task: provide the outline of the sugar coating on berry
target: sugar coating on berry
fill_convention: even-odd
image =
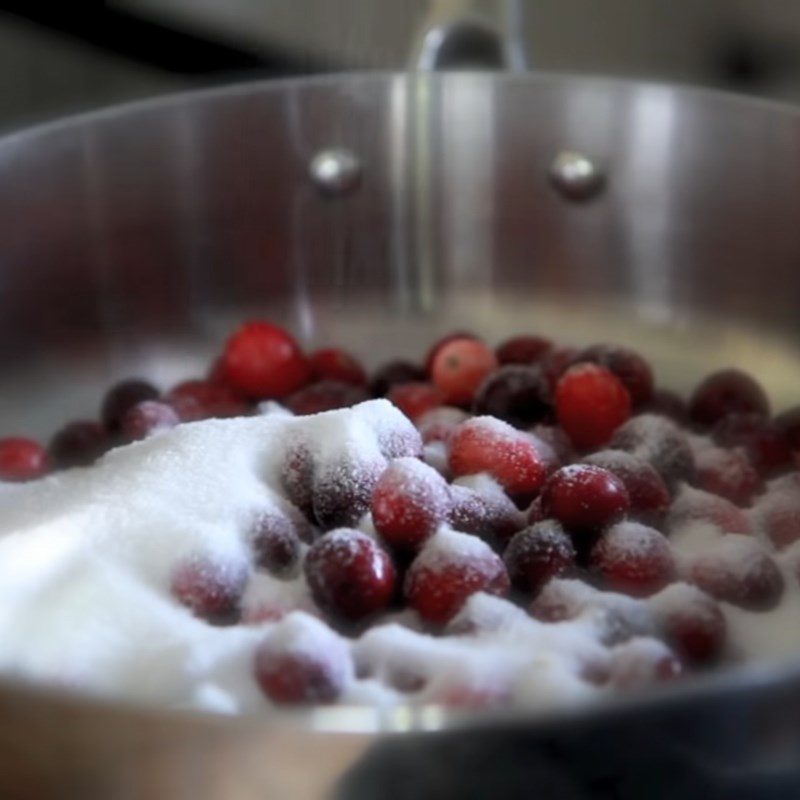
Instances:
[[[516,533],[509,542],[503,555],[512,585],[521,590],[536,593],[552,578],[567,572],[575,563],[575,549],[570,539],[559,523],[552,521],[544,521]]]
[[[758,473],[741,451],[721,447],[707,446],[694,449],[697,486],[705,491],[722,496],[739,506],[747,507],[762,487],[762,481]]]
[[[678,678],[682,672],[682,665],[674,653],[666,644],[654,639],[641,637],[633,639],[618,646],[612,651],[609,682],[616,688],[627,691],[635,691]]]
[[[667,528],[671,531],[679,530],[682,526],[700,521],[715,525],[722,531],[730,533],[747,534],[752,533],[752,525],[747,515],[739,508],[725,498],[683,484],[672,505],[667,516]]]
[[[504,491],[502,486],[489,475],[484,473],[456,478],[450,487],[451,503],[450,522],[456,530],[474,534],[488,540],[495,538],[502,542],[508,540],[512,534],[524,527],[525,517]]]
[[[800,490],[773,489],[762,497],[752,510],[751,516],[758,530],[762,532],[775,549],[783,550],[800,540]]]

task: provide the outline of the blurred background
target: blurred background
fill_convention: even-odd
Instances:
[[[36,0],[0,1],[0,128],[5,130],[70,112],[181,89],[237,80],[355,69],[394,69],[406,66],[418,33],[436,6],[459,6],[459,0],[281,0],[113,0],[64,3]],[[483,0],[464,4],[491,14],[512,6],[514,32],[535,69],[618,75],[719,87],[791,101],[800,101],[800,1],[792,0]]]

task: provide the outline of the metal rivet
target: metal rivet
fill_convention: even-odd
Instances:
[[[560,194],[568,200],[577,201],[587,200],[599,193],[605,185],[605,175],[589,158],[582,154],[572,151],[562,151],[554,160],[550,170],[550,179],[552,184]]]
[[[351,151],[343,149],[325,149],[316,154],[310,163],[309,170],[310,177],[320,190],[329,195],[344,195],[354,190],[360,183],[362,167],[360,161]]]

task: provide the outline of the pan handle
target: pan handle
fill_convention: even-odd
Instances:
[[[528,59],[524,42],[522,25],[524,0],[432,0],[429,13],[416,40],[410,67],[422,71],[491,69],[498,70],[523,71],[528,68]]]

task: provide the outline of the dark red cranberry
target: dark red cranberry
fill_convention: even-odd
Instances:
[[[592,449],[607,443],[616,430],[629,418],[631,407],[630,395],[618,377],[606,368],[591,363],[582,363],[571,367],[561,376],[556,387],[555,404],[559,423],[579,449]]]
[[[453,532],[444,532],[430,539],[409,568],[404,584],[404,594],[408,603],[426,621],[440,625],[446,624],[460,609],[469,596],[480,591],[503,596],[509,589],[509,579],[503,562],[488,546],[475,537]]]
[[[295,441],[290,444],[286,450],[280,478],[282,487],[288,500],[304,514],[310,520],[313,516],[313,487],[315,474],[313,459],[310,451],[301,441]]]
[[[625,485],[630,501],[630,514],[638,520],[651,524],[660,521],[668,509],[671,499],[668,489],[660,475],[651,464],[629,453],[618,450],[605,450],[586,457],[584,462],[611,472]]]
[[[144,439],[153,434],[173,428],[179,424],[180,420],[175,410],[168,404],[156,401],[142,401],[129,409],[124,415],[121,422],[120,431],[123,438],[128,441],[135,441]]]
[[[510,541],[503,555],[511,583],[519,590],[535,594],[553,577],[562,575],[575,565],[575,550],[569,537],[558,522],[551,520],[546,520],[516,533]]]
[[[504,542],[524,526],[524,516],[499,486],[492,490],[484,488],[480,491],[472,487],[452,484],[450,488],[451,504],[450,521],[454,529],[466,533],[470,533],[490,542]]]
[[[708,375],[697,387],[690,398],[689,411],[691,419],[698,425],[710,427],[727,415],[733,413],[754,413],[767,417],[769,413],[769,401],[762,387],[749,375],[737,369],[726,369]]]
[[[389,556],[374,540],[359,531],[348,529],[339,529],[330,532],[315,542],[307,553],[304,565],[305,576],[314,599],[318,606],[328,612],[349,620],[359,620],[381,610],[387,606],[392,597],[396,576],[395,569]]]
[[[114,432],[119,430],[124,416],[132,407],[143,401],[156,400],[159,396],[158,390],[151,384],[142,380],[134,379],[124,381],[113,386],[106,394],[103,400],[101,410],[101,419],[107,430]]]
[[[675,576],[675,564],[669,543],[663,535],[655,529],[633,522],[622,522],[611,527],[602,535],[592,550],[590,564],[593,571],[601,576],[609,589],[638,597],[644,597],[655,593],[671,582]]]
[[[265,512],[258,515],[251,528],[249,534],[256,564],[277,577],[282,577],[292,574],[300,559],[300,536],[296,524],[283,514],[276,512]]]
[[[444,402],[444,395],[437,387],[428,383],[412,382],[394,386],[387,395],[387,399],[400,409],[410,420],[415,421],[423,415],[442,406]]]
[[[567,464],[575,460],[575,453],[572,447],[572,443],[566,433],[559,426],[540,424],[531,429],[531,433],[550,447],[555,456],[556,466],[563,464]]]
[[[597,532],[610,523],[621,518],[630,507],[630,498],[623,482],[610,471],[589,464],[577,464],[562,468],[553,474],[544,485],[541,495],[541,509],[545,517],[557,519],[570,531],[580,531]]]
[[[413,457],[394,460],[385,471],[376,485],[372,498],[372,517],[375,528],[384,540],[391,545],[402,549],[416,549],[435,532],[440,525],[448,519],[451,507],[450,491],[446,482],[434,469]]]
[[[324,380],[304,387],[288,396],[282,401],[283,405],[297,415],[309,415],[356,405],[368,399],[367,393],[362,387],[347,383]]]
[[[578,352],[576,348],[568,347],[555,347],[544,354],[539,361],[538,365],[541,369],[547,381],[551,394],[554,394],[559,380],[565,371],[572,365],[575,356]]]
[[[38,442],[22,437],[8,437],[0,440],[0,481],[15,482],[25,482],[41,477],[49,471],[50,461],[47,451]]]
[[[247,567],[241,563],[218,560],[197,556],[189,559],[178,564],[173,571],[171,581],[171,593],[181,604],[187,607],[197,616],[211,622],[231,622],[239,612],[242,597],[249,577]]]
[[[309,358],[314,376],[317,381],[331,381],[359,386],[365,386],[367,382],[367,374],[360,362],[348,352],[338,348],[325,348],[313,352]]]
[[[49,445],[49,451],[56,468],[63,469],[80,466],[89,466],[105,453],[111,443],[105,429],[100,423],[86,420],[69,423],[56,433]]]
[[[782,550],[788,547],[800,539],[800,493],[792,492],[786,492],[765,499],[763,508],[759,505],[761,524],[763,530],[776,549]]]
[[[530,365],[540,360],[546,353],[552,349],[552,342],[546,338],[534,335],[522,335],[508,339],[496,348],[496,356],[500,364],[509,364]]]
[[[498,363],[493,350],[480,340],[473,338],[455,338],[440,346],[432,362],[430,374],[433,382],[444,395],[444,403],[459,406],[467,406],[472,403],[476,392],[487,376],[497,368]]]
[[[473,413],[480,415],[489,415],[503,420],[519,428],[526,428],[539,422],[551,412],[552,408],[548,384],[541,371],[535,367],[515,365],[507,365],[490,373],[478,389],[473,404]]]
[[[653,414],[642,414],[633,418],[619,428],[611,440],[610,447],[628,452],[650,463],[659,473],[673,493],[682,482],[693,483],[695,476],[694,455],[687,436],[672,420]]]
[[[427,378],[426,370],[415,363],[398,360],[387,363],[375,372],[370,383],[371,394],[375,397],[385,397],[393,386],[414,382],[425,382]]]
[[[226,382],[242,395],[254,399],[280,399],[298,390],[311,379],[312,369],[309,361],[291,335],[280,327],[267,322],[256,321],[244,324],[228,339],[223,353],[224,375]]]
[[[784,432],[776,423],[758,414],[750,414],[730,413],[723,418],[713,427],[712,436],[716,442],[728,448],[739,447],[744,449],[750,461],[760,474],[770,476],[790,466],[792,462],[792,452]]]
[[[648,413],[660,415],[668,418],[681,425],[687,423],[689,418],[687,402],[678,394],[672,391],[666,389],[656,388],[650,400],[641,410]]]
[[[203,380],[187,380],[173,387],[165,397],[166,402],[173,407],[181,421],[187,422],[213,418],[223,418],[243,416],[249,413],[249,407],[232,388],[222,383]]]
[[[738,450],[715,447],[706,447],[695,453],[696,476],[696,485],[702,490],[725,498],[739,506],[748,506],[754,497],[763,487],[763,483],[758,473],[744,454]]]
[[[796,407],[782,413],[775,419],[775,423],[783,433],[789,445],[790,449],[794,452],[800,451],[800,407]]]
[[[314,518],[323,530],[356,525],[369,509],[375,487],[385,467],[385,462],[367,462],[345,457],[340,463],[331,465],[323,472],[315,476],[312,497]]]
[[[649,364],[640,354],[629,348],[604,344],[598,344],[580,351],[575,358],[574,363],[588,362],[597,364],[609,370],[620,380],[630,395],[631,404],[635,408],[640,407],[652,399],[654,388],[654,379],[652,369]]]

